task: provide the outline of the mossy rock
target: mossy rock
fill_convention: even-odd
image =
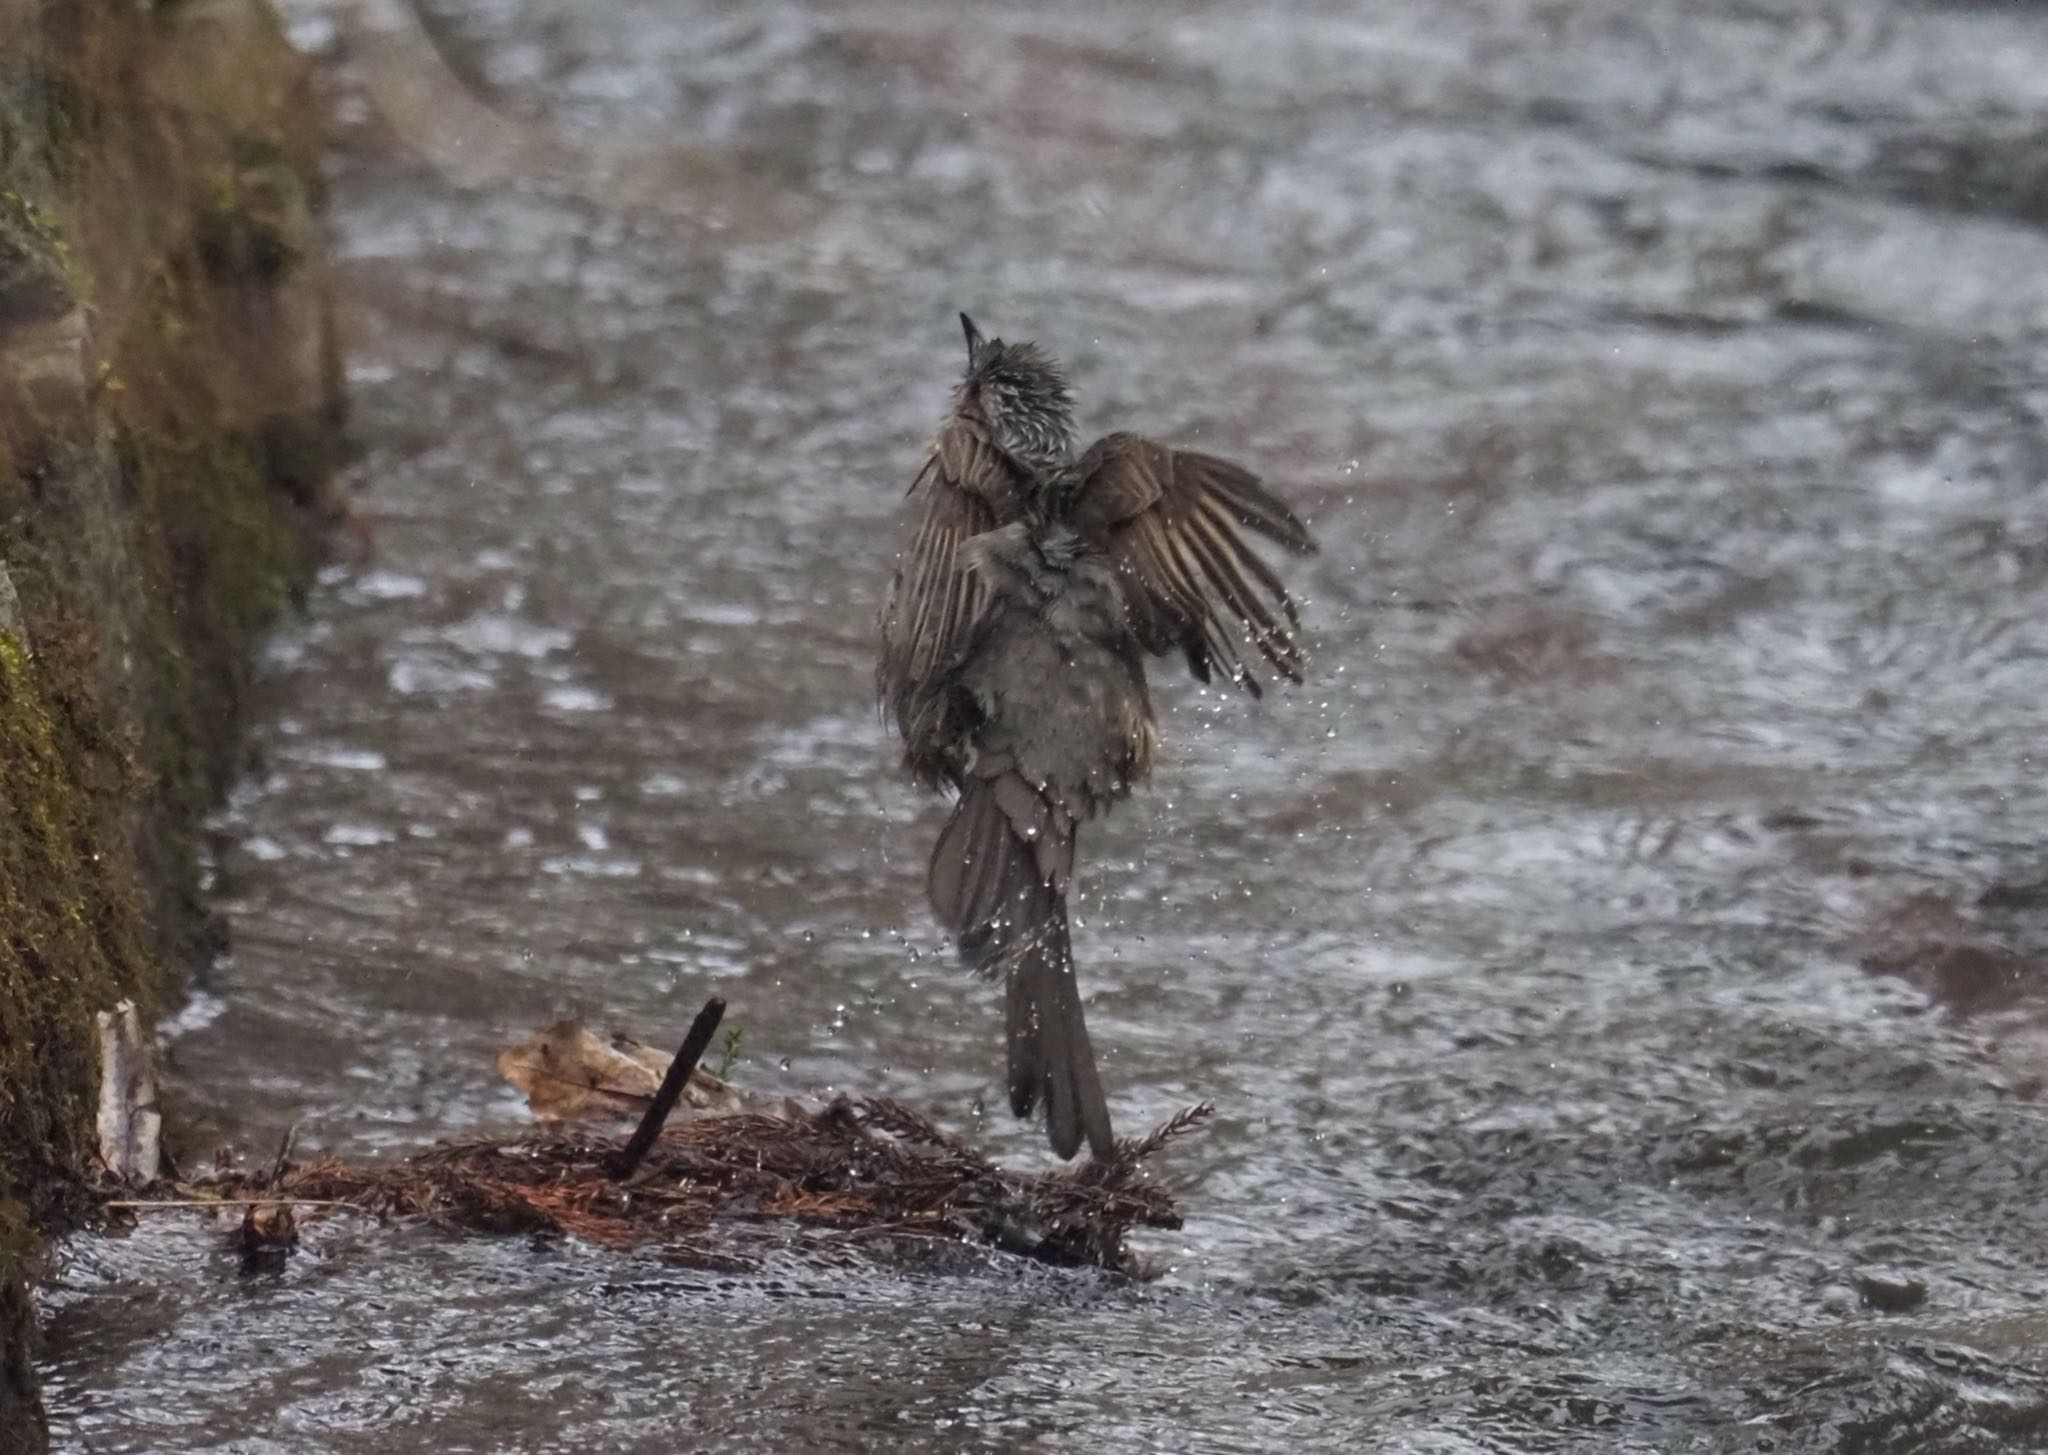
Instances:
[[[135,769],[104,722],[91,679],[97,670],[95,646],[82,622],[51,621],[34,656],[13,636],[0,637],[0,800],[11,808],[0,820],[0,1099],[0,1198],[20,1200],[44,1220],[61,1214],[80,1173],[91,1163],[91,1109],[97,1060],[91,1011],[153,990],[153,966],[143,947],[143,920],[126,825]]]
[[[217,945],[200,893],[195,844],[202,817],[226,783],[256,640],[309,576],[317,527],[333,512],[327,482],[339,417],[317,240],[317,123],[305,71],[260,0],[209,0],[204,5],[32,5],[0,54],[0,581],[0,994],[0,1455],[42,1448],[27,1348],[33,1325],[21,1281],[31,1227],[59,1224],[79,1210],[95,1165],[96,1013],[130,997],[147,1010],[177,995],[182,969]]]
[[[32,1306],[23,1283],[35,1253],[34,1235],[22,1210],[17,1204],[0,1201],[0,1455],[38,1455],[42,1448],[43,1411],[38,1394],[32,1358],[37,1340]]]

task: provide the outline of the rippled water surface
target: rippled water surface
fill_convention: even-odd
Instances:
[[[1000,1107],[995,997],[949,967],[922,904],[921,867],[942,810],[898,783],[871,701],[872,616],[898,535],[894,510],[960,362],[956,310],[1071,362],[1085,428],[1138,427],[1252,462],[1303,506],[1325,547],[1297,576],[1314,626],[1314,681],[1256,705],[1161,682],[1165,758],[1153,788],[1091,841],[1079,956],[1116,1115],[1131,1130],[1210,1097],[1220,1120],[1178,1155],[1189,1227],[1146,1244],[1171,1270],[1145,1287],[965,1254],[916,1268],[845,1259],[828,1238],[776,1239],[747,1274],[600,1253],[324,1223],[281,1275],[243,1276],[210,1231],[159,1219],[125,1240],[77,1239],[44,1302],[58,1448],[99,1453],[775,1449],[1986,1451],[2048,1446],[2048,1047],[2038,975],[2048,954],[2048,496],[2048,9],[2020,4],[1444,0],[1428,7],[900,3],[865,6],[432,0],[423,16],[293,0],[294,34],[322,56],[340,136],[331,196],[372,562],[336,566],[271,652],[255,761],[222,822],[218,877],[234,940],[168,1048],[188,1139],[379,1153],[525,1123],[491,1057],[563,1007],[665,1042],[716,992],[746,1031],[736,1079],[766,1092],[901,1094],[1025,1162],[1040,1142]]]

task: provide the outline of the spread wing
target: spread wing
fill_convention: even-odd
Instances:
[[[1263,686],[1244,658],[1247,642],[1274,672],[1299,683],[1304,664],[1296,605],[1278,576],[1252,548],[1245,533],[1253,531],[1296,555],[1312,554],[1317,546],[1301,519],[1250,472],[1215,456],[1175,449],[1135,435],[1120,433],[1104,436],[1083,455],[1075,511],[1083,534],[1110,554],[1124,583],[1134,631],[1147,651],[1156,655],[1180,648],[1195,676],[1206,683],[1217,668],[1257,697]]]
[[[906,736],[906,759],[916,772],[922,755],[912,729],[932,716],[922,710],[924,701],[957,660],[986,600],[986,587],[961,561],[958,548],[966,541],[1014,518],[1019,510],[1017,468],[973,424],[955,418],[941,430],[909,492],[916,518],[914,533],[894,575],[881,614],[882,646],[877,685],[884,710]]]

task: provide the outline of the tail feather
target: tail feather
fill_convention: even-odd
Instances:
[[[954,935],[964,962],[984,973],[1005,978],[1009,1096],[1016,1115],[1027,1116],[1043,1104],[1051,1144],[1062,1157],[1074,1156],[1084,1136],[1097,1158],[1113,1154],[1114,1137],[1075,978],[1064,893],[1065,865],[1071,863],[1071,826],[1062,826],[1035,792],[1031,796],[1033,818],[1022,831],[1005,809],[1025,804],[1005,775],[1001,780],[975,779],[968,784],[935,846],[928,882],[937,919]],[[1044,837],[1060,834],[1060,852],[1048,854]],[[1052,877],[1041,871],[1043,867],[1061,866]]]
[[[1064,903],[1055,903],[1050,918],[1030,941],[1021,945],[1007,970],[1006,1007],[1009,1095],[1013,1113],[1024,1118],[1043,1102],[1050,1144],[1062,1158],[1076,1155],[1084,1135],[1094,1156],[1104,1160],[1114,1153],[1114,1135],[1086,1024],[1072,961]]]
[[[963,940],[962,952],[976,969],[989,973],[996,967],[988,955],[967,953],[965,939],[972,936],[979,943],[993,938],[1007,926],[1005,897],[1015,893],[1009,862],[1010,831],[991,795],[976,781],[965,791],[934,847],[929,870],[929,890],[934,910],[943,926]]]

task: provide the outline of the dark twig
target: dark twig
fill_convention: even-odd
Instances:
[[[630,1177],[648,1153],[685,1086],[708,1047],[726,1009],[723,998],[713,996],[698,1014],[664,1077],[659,1089],[627,1145],[604,1159],[604,1172],[614,1180],[622,1181]]]
[[[282,1184],[284,1177],[290,1166],[290,1160],[300,1128],[301,1123],[295,1120],[282,1135],[273,1165],[265,1185],[274,1187]]]

